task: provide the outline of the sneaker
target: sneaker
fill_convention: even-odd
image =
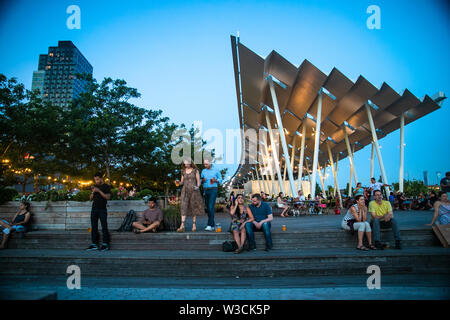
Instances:
[[[267,246],[266,244],[265,251],[268,251],[273,249],[273,247],[271,246]]]
[[[255,251],[256,250],[256,246],[254,245],[249,245],[248,249],[246,250],[249,251]]]
[[[105,244],[102,244],[102,246],[100,250],[101,251],[106,251],[110,250],[110,249],[109,245]]]
[[[88,251],[99,250],[98,246],[96,244],[92,244],[87,248],[85,249]]]
[[[400,249],[398,250],[402,249],[401,242],[400,240],[396,240],[395,249]]]
[[[213,231],[216,229],[214,227],[208,226],[205,228],[205,231]]]

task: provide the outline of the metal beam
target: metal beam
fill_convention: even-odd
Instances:
[[[318,104],[316,121],[315,140],[314,146],[313,165],[312,179],[311,183],[312,185],[311,196],[313,200],[315,197],[315,188],[317,171],[318,161],[319,150],[320,134],[321,121],[322,107],[322,87],[319,91],[318,96]]]
[[[289,155],[283,126],[279,108],[277,99],[274,85],[273,80],[270,75],[267,79],[269,83],[275,114],[278,126],[283,152],[285,160],[285,166],[287,166],[288,176],[290,184],[292,195],[293,197],[296,194],[295,189],[295,185],[293,175],[293,170],[289,159]],[[278,177],[281,178],[281,176]]]
[[[331,151],[329,144],[329,142],[326,142],[329,158],[331,165],[333,176],[334,177],[335,191],[337,192],[341,209],[343,208],[342,199],[338,183],[337,176],[337,167],[335,171],[333,159]]]
[[[303,169],[304,155],[305,143],[306,127],[304,122],[302,126],[301,141],[300,156],[299,161],[298,168],[299,166],[298,183],[299,187],[302,191],[304,195],[305,193],[303,187],[302,181]]]
[[[404,137],[404,131],[405,117],[403,112],[400,117],[400,155],[399,176],[399,191],[403,193],[404,187]]]
[[[369,104],[365,103],[366,110],[372,135],[372,137],[379,164],[382,176],[383,183],[387,185],[388,184],[384,166],[382,158],[377,136],[373,119]],[[390,193],[388,187],[385,187],[386,194],[388,197]]]

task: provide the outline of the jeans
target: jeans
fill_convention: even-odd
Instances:
[[[380,228],[384,228],[383,229],[391,227],[393,231],[395,240],[401,240],[400,233],[397,221],[393,218],[389,222],[381,221],[378,219],[372,219],[373,229],[373,237],[374,241],[380,241]]]
[[[272,244],[271,231],[270,232],[271,226],[271,222],[265,222],[264,224],[263,222],[261,229],[256,229],[256,228],[253,223],[247,223],[245,224],[245,228],[246,230],[250,248],[254,248],[256,247],[254,235],[254,231],[260,231],[264,232],[265,239],[266,243],[266,247],[272,248]]]
[[[209,189],[205,189],[205,197],[206,207],[208,215],[208,224],[206,225],[213,227],[215,226],[214,219],[215,208],[215,204],[218,192],[218,188],[207,188]]]
[[[107,222],[107,210],[105,209],[95,209],[93,208],[91,212],[91,233],[92,243],[94,244],[98,244],[99,240],[98,227],[98,220],[99,218],[101,223],[102,229],[102,242],[106,244],[109,244],[110,239],[109,238],[109,234]]]

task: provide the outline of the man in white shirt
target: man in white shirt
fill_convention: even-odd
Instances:
[[[382,192],[381,188],[384,187],[389,186],[389,185],[378,182],[376,182],[376,180],[373,176],[371,179],[371,184],[369,185],[369,189],[371,192],[371,200],[374,200],[374,192],[378,190]]]

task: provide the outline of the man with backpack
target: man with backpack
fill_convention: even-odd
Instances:
[[[133,222],[132,226],[135,233],[142,233],[151,231],[155,233],[157,229],[163,221],[163,214],[160,208],[156,206],[157,199],[153,197],[148,200],[147,204],[148,204],[149,208],[144,211],[140,222]]]

